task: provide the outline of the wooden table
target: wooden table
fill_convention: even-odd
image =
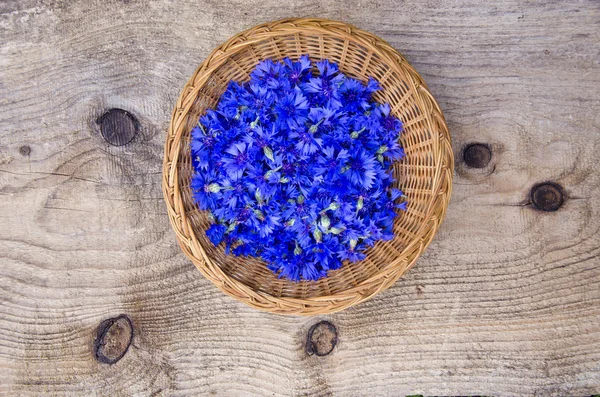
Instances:
[[[3,0],[0,7],[0,393],[6,395],[157,396],[182,395],[261,396],[376,396],[433,395],[576,396],[600,393],[600,7],[598,0],[564,1],[321,1],[297,0],[286,6],[277,1],[57,0]],[[211,49],[237,32],[256,24],[289,16],[315,16],[344,20],[381,36],[404,54],[424,77],[446,115],[457,161],[453,195],[443,227],[417,265],[389,290],[366,303],[334,315],[317,318],[282,317],[258,312],[226,296],[205,279],[180,251],[169,224],[161,191],[162,150],[170,113],[183,84]],[[334,325],[338,343],[329,355],[306,354],[308,328],[324,319]],[[116,115],[117,135],[102,136],[97,120],[112,108],[128,111]],[[536,184],[549,181],[559,184],[539,196],[540,205],[557,211],[540,211],[531,204],[530,191]],[[105,322],[98,338],[99,324],[121,314],[126,315],[115,324]],[[473,143],[484,144],[470,152],[464,162],[464,148]],[[134,333],[130,348],[117,360],[129,341],[130,323]]]

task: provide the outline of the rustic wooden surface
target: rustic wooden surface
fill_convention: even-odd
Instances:
[[[427,395],[572,396],[600,394],[600,1],[565,1],[321,1],[299,0],[284,6],[277,1],[59,0],[2,0],[0,8],[0,391],[5,395],[156,396],[160,395],[285,396],[400,396],[417,393]],[[172,107],[183,84],[211,49],[233,34],[261,22],[292,16],[315,16],[344,20],[381,36],[402,52],[425,78],[447,117],[457,158],[453,196],[444,225],[423,257],[394,287],[369,302],[335,315],[315,318],[282,317],[258,312],[223,295],[181,254],[167,219],[160,183],[163,142]],[[112,365],[99,362],[93,348],[97,328],[102,321],[125,313],[133,323],[133,343],[121,360]],[[102,138],[96,120],[111,108],[125,109],[139,120],[139,134],[125,146],[112,146]],[[554,181],[564,188],[565,202],[557,212],[540,212],[528,204],[529,191],[537,182]],[[336,326],[338,342],[329,356],[307,355],[305,348],[308,329],[321,319]],[[472,141],[488,144],[492,150],[491,163],[482,170],[465,166],[460,151]]]

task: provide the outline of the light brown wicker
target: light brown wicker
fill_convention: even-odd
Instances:
[[[380,38],[344,23],[320,19],[288,19],[260,25],[236,35],[212,52],[196,71],[183,89],[174,109],[166,140],[163,170],[163,190],[170,219],[182,249],[204,275],[226,293],[255,308],[280,314],[313,315],[335,312],[359,303],[390,287],[404,272],[408,270],[431,241],[445,214],[451,192],[453,157],[448,130],[442,113],[421,77],[398,52]],[[190,188],[192,170],[189,143],[191,129],[205,110],[215,105],[230,80],[247,81],[251,70],[263,59],[299,58],[303,54],[308,54],[312,60],[327,59],[337,62],[344,73],[365,81],[370,75],[378,80],[383,89],[374,97],[377,101],[390,103],[393,114],[403,121],[405,131],[400,138],[406,153],[406,158],[392,167],[399,187],[408,197],[408,209],[396,218],[394,228],[395,240],[378,243],[367,251],[367,259],[354,264],[346,264],[339,270],[330,272],[328,277],[315,282],[294,283],[277,277],[258,259],[225,255],[223,246],[215,248],[208,240],[204,232],[209,225],[207,214],[199,210],[193,201]]]

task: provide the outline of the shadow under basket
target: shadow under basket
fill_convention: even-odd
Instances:
[[[163,170],[163,191],[170,219],[182,249],[204,275],[226,293],[255,308],[279,314],[314,315],[336,312],[361,302],[390,287],[404,272],[408,270],[431,241],[443,218],[449,202],[453,169],[453,157],[448,130],[442,113],[421,77],[398,52],[380,38],[344,23],[320,19],[287,19],[257,26],[235,36],[213,51],[194,73],[183,89],[174,109],[166,140]],[[305,53],[314,61],[325,59],[338,63],[341,71],[347,75],[364,81],[373,76],[383,88],[373,96],[376,101],[390,103],[392,114],[402,120],[404,128],[401,138],[406,157],[392,166],[397,186],[408,198],[408,208],[394,219],[394,240],[378,243],[367,251],[365,260],[355,263],[345,263],[341,269],[329,272],[328,277],[315,281],[292,282],[278,277],[269,270],[264,262],[255,258],[226,255],[223,246],[214,247],[204,233],[210,224],[207,212],[199,210],[193,199],[190,183],[193,170],[190,152],[190,132],[207,109],[215,107],[229,81],[248,81],[250,73],[260,61],[267,59],[278,60],[287,57],[295,60]]]

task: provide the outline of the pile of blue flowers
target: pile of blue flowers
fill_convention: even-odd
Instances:
[[[199,209],[208,210],[213,224],[205,233],[213,244],[225,243],[227,253],[261,257],[275,274],[293,280],[316,280],[327,275],[327,271],[340,268],[344,260],[355,262],[365,258],[363,251],[379,240],[390,240],[393,236],[392,226],[397,209],[406,209],[405,195],[391,186],[394,182],[390,166],[405,155],[398,138],[403,128],[400,120],[391,115],[389,104],[377,104],[371,97],[380,87],[372,77],[366,84],[340,73],[337,64],[325,60],[315,63],[319,73],[313,73],[311,61],[304,55],[296,63],[287,58],[281,62],[263,61],[252,72],[248,83],[231,82],[215,109],[207,112],[192,131],[191,149],[195,172],[190,183]]]

